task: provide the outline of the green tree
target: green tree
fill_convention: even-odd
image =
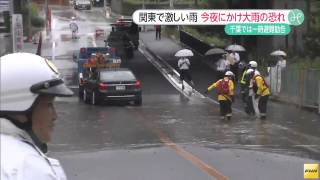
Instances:
[[[315,8],[318,9],[317,11],[313,12],[311,12],[310,17],[310,26],[306,34],[305,33],[304,43],[306,50],[311,57],[313,58],[317,56],[319,56],[320,48],[320,7],[320,3],[314,4],[318,7]]]

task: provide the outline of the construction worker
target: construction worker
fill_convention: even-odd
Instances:
[[[219,105],[220,103],[220,115],[222,120],[226,118],[229,120],[231,119],[232,115],[232,108],[231,108],[233,100],[234,92],[234,84],[233,79],[232,81],[234,75],[231,71],[227,71],[225,74],[224,78],[219,80],[208,87],[204,94],[206,94],[213,89],[215,89],[217,90]]]
[[[255,94],[254,98],[258,105],[258,111],[257,116],[261,118],[261,119],[265,119],[266,118],[267,106],[268,99],[270,95],[270,90],[263,76],[256,70],[254,74],[254,75],[252,83],[253,90]],[[257,111],[256,109],[255,111]]]

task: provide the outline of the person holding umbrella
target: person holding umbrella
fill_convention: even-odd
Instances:
[[[226,59],[227,55],[228,54],[223,54],[221,58],[221,59],[218,60],[216,64],[217,76],[218,79],[222,79],[224,76],[226,71],[230,70],[230,64],[228,60]]]
[[[235,79],[237,82],[238,74],[238,68],[240,60],[240,55],[235,51],[233,49],[229,55],[229,58],[232,63],[230,66],[230,70],[235,74]]]
[[[179,50],[175,55],[177,57],[179,57],[178,64],[178,66],[180,74],[180,81],[182,85],[182,90],[184,90],[184,86],[183,81],[187,79],[191,84],[192,87],[194,87],[194,82],[193,84],[192,78],[190,72],[190,67],[191,65],[189,59],[186,57],[190,57],[194,55],[193,54],[191,50],[187,49],[181,49],[183,50]]]
[[[287,55],[284,51],[278,50],[271,52],[270,55],[275,57],[277,61],[276,65],[274,67],[268,68],[268,72],[271,72],[269,76],[270,82],[275,82],[276,84],[276,85],[271,87],[273,87],[273,92],[280,93],[281,91],[281,77],[282,71],[286,66],[286,60],[285,58]]]
[[[217,79],[221,79],[223,78],[226,71],[230,70],[230,64],[227,58],[228,53],[224,49],[218,48],[211,48],[213,49],[209,49],[205,54],[207,56],[219,55],[221,58],[214,64],[216,65]]]
[[[226,48],[227,51],[231,52],[227,58],[230,62],[231,66],[230,67],[231,71],[235,74],[235,79],[237,82],[238,76],[238,69],[240,61],[240,56],[238,52],[242,52],[246,51],[244,47],[240,45],[236,44],[232,44],[227,47]]]

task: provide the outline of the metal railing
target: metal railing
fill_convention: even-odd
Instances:
[[[306,107],[319,108],[319,113],[320,111],[320,69],[305,69],[294,67],[288,66],[282,69],[277,66],[272,67],[269,73],[270,82],[269,83],[271,91],[274,96],[278,96],[280,98],[285,99],[294,103],[300,106]]]
[[[200,40],[196,38],[187,32],[181,31],[179,31],[180,35],[180,42],[188,46],[199,53],[203,55],[204,55],[209,49],[214,48],[208,44],[207,43]]]

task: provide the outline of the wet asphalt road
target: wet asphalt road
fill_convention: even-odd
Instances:
[[[57,99],[56,107],[59,116],[49,154],[61,160],[69,179],[210,179],[227,177],[231,179],[303,179],[303,164],[313,162],[320,159],[319,132],[313,131],[309,133],[305,130],[297,132],[291,129],[293,125],[298,129],[302,122],[294,119],[290,122],[275,123],[275,121],[258,121],[253,118],[249,118],[243,113],[235,113],[236,118],[229,122],[220,121],[218,106],[207,99],[187,98],[179,93],[140,52],[136,50],[134,59],[124,61],[123,66],[131,68],[141,81],[143,89],[143,105],[139,107],[128,104],[107,104],[96,106],[85,104],[76,97]],[[54,11],[55,27],[53,31],[53,44],[48,43],[43,51],[44,55],[55,56],[54,61],[58,66],[69,86],[75,87],[77,78],[76,74],[77,64],[71,60],[72,53],[77,52],[80,47],[91,46],[103,46],[103,39],[95,39],[93,35],[95,28],[102,28],[109,32],[111,19],[104,19],[100,9],[94,9],[90,11],[78,11],[56,8]],[[203,78],[214,74],[200,63],[194,70],[195,79],[199,79],[198,84],[200,90],[208,84]],[[78,18],[80,31],[78,40],[71,40],[68,26],[69,18],[75,14]],[[290,112],[294,107],[287,107]],[[281,119],[281,111],[277,116]],[[315,122],[316,127],[320,124]],[[176,64],[172,60],[172,65]]]

